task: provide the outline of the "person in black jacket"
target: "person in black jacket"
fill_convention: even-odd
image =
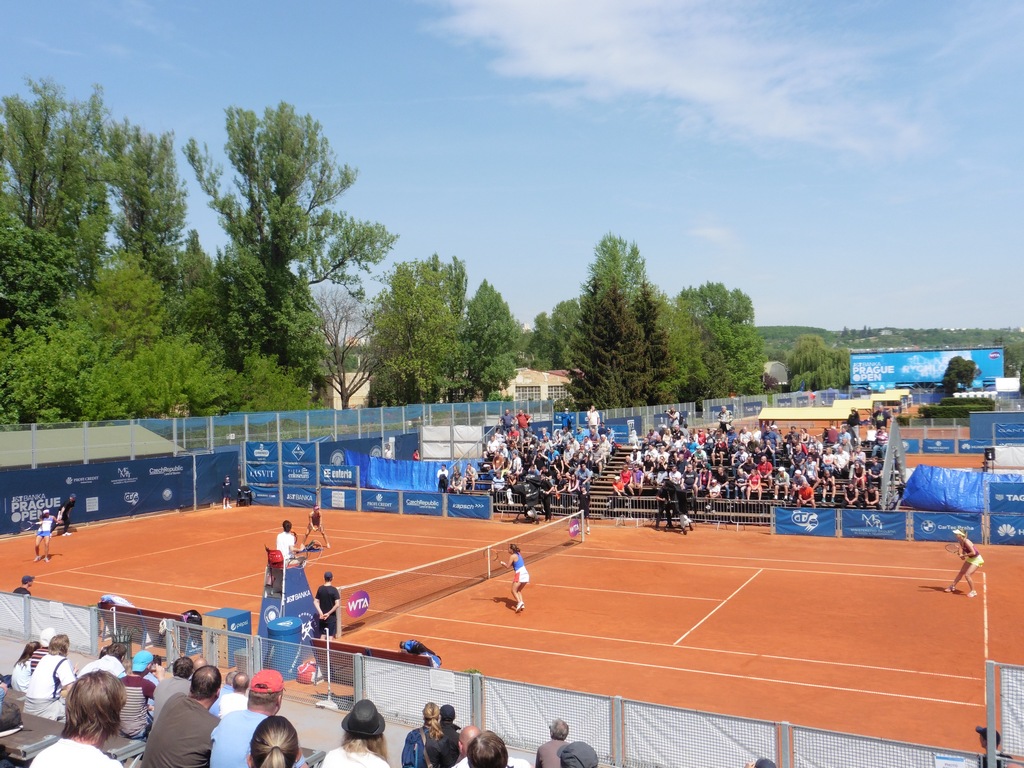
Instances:
[[[66,536],[70,535],[71,513],[76,501],[76,495],[72,493],[59,509],[56,520],[57,524],[63,523],[63,535]]]
[[[459,727],[453,723],[456,716],[454,707],[450,705],[442,705],[440,709],[440,726],[443,734],[441,738],[428,737],[426,744],[426,754],[432,768],[452,768],[460,760],[459,745]]]

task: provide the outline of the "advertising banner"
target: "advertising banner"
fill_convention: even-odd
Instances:
[[[357,485],[357,468],[353,466],[320,465],[320,485],[325,486],[331,486],[354,487]]]
[[[754,402],[743,402],[742,415],[747,417],[752,416],[756,416],[760,413],[764,406],[764,402],[756,401]]]
[[[879,353],[850,353],[851,385],[869,386],[873,389],[885,389],[907,384],[930,383],[940,383],[951,359],[957,356],[974,361],[980,373],[971,386],[980,387],[984,379],[995,379],[1003,376],[1003,350],[999,348],[969,350],[917,350],[909,352]]]
[[[984,449],[990,445],[989,443],[983,441],[979,441],[968,439],[961,439],[957,441],[957,452],[963,454],[980,454],[984,453]]]
[[[314,488],[305,488],[286,486],[283,489],[284,495],[283,506],[290,507],[297,507],[312,508],[316,502],[316,492]]]
[[[1024,423],[996,423],[994,426],[994,434],[997,439],[1012,440],[1019,440],[1024,439]]]
[[[1024,515],[991,514],[990,519],[990,540],[991,544],[1008,545],[1024,545]]]
[[[777,534],[831,537],[836,536],[837,528],[837,509],[825,509],[801,508],[797,509],[774,507],[775,529]]]
[[[914,512],[913,517],[913,535],[915,540],[922,541],[939,541],[949,543],[955,541],[954,529],[960,527],[966,529],[969,537],[976,543],[982,541],[981,514],[954,514],[930,512]]]
[[[316,469],[314,465],[303,465],[288,463],[282,463],[283,483],[286,485],[295,485],[304,486],[315,485],[317,476]]]
[[[400,512],[400,502],[399,493],[392,491],[365,490],[361,492],[360,508],[365,511],[372,511],[394,513]]]
[[[905,513],[844,509],[842,513],[842,534],[844,538],[874,538],[894,540],[907,540],[907,517]]]
[[[358,511],[358,493],[355,489],[342,490],[331,488],[321,488],[321,508],[341,510]]]
[[[263,487],[252,485],[249,487],[253,494],[254,504],[274,506],[280,506],[280,495],[277,487]]]
[[[955,453],[956,439],[945,439],[927,438],[922,440],[922,453],[929,454],[951,454]]]
[[[48,508],[53,514],[74,493],[76,500],[72,515],[72,523],[92,522],[139,514],[193,506],[193,456],[100,463],[0,472],[0,496],[2,507],[0,518],[0,533],[20,532],[22,524],[38,521],[41,511]],[[232,478],[235,471],[226,471]]]
[[[910,454],[919,454],[921,451],[921,440],[916,438],[914,439],[903,439],[903,444],[905,453]]]
[[[465,495],[450,495],[447,501],[447,517],[486,519],[491,519],[491,505],[492,501],[490,496]]]
[[[988,484],[988,510],[992,513],[1024,514],[1024,483],[1005,483],[993,482]]]
[[[310,442],[282,441],[281,445],[282,461],[292,462],[298,464],[315,465],[317,460],[317,444]]]
[[[246,442],[245,447],[246,463],[277,463],[279,459],[278,448],[277,443],[269,442],[264,443],[260,442]]]
[[[246,480],[246,484],[252,486],[277,486],[279,481],[279,473],[277,464],[267,464],[263,465],[255,464],[247,464],[245,470]]]
[[[402,510],[404,514],[443,516],[444,500],[444,495],[436,493],[426,493],[405,491],[403,495],[403,505]]]

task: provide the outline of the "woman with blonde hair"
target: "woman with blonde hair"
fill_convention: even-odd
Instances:
[[[343,737],[341,746],[327,753],[321,768],[389,768],[386,740],[384,736],[385,722],[372,701],[364,699],[357,702],[342,721]]]
[[[249,768],[291,768],[299,759],[301,752],[298,736],[294,727],[286,717],[275,715],[263,718],[252,735],[247,762]]]
[[[414,764],[417,768],[437,768],[436,759],[429,759],[428,754],[429,747],[440,743],[445,737],[441,725],[440,707],[435,702],[428,702],[423,709],[423,725],[409,732],[406,737],[403,755],[410,754],[415,755]]]

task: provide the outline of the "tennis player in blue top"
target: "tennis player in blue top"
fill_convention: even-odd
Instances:
[[[530,578],[525,562],[518,545],[514,543],[509,543],[508,552],[512,555],[509,561],[501,561],[502,567],[511,567],[514,571],[511,594],[516,601],[515,612],[521,612],[525,607],[525,603],[522,596],[522,591],[529,582]]]

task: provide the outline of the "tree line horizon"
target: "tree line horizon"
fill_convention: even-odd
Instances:
[[[315,407],[332,388],[346,408],[354,392],[369,383],[371,406],[495,399],[520,367],[569,370],[571,403],[604,408],[677,402],[764,391],[775,384],[763,374],[768,349],[754,322],[753,301],[741,290],[710,282],[668,296],[649,280],[639,246],[609,232],[597,243],[580,292],[535,317],[532,330],[523,331],[500,292],[487,280],[468,296],[465,261],[428,254],[374,275],[399,237],[379,222],[356,220],[341,208],[340,199],[357,180],[358,172],[338,159],[319,122],[284,102],[258,113],[232,106],[225,109],[225,169],[193,138],[176,148],[173,132],[155,134],[109,113],[98,85],[86,100],[75,100],[53,81],[27,81],[27,92],[0,99],[0,424],[210,415],[234,411],[296,410]],[[791,380],[817,389],[848,384],[849,353],[817,334],[803,334],[785,354]],[[178,165],[183,157],[228,240],[212,257],[188,221],[186,186]],[[377,275],[384,288],[368,299],[363,280]]]

